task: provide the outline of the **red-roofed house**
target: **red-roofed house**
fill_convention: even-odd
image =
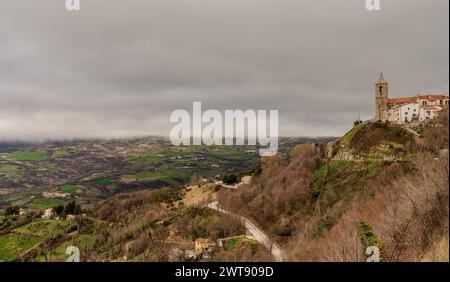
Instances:
[[[388,105],[390,106],[394,106],[402,104],[415,103],[417,102],[417,98],[415,97],[407,97],[405,98],[392,98],[388,99]]]

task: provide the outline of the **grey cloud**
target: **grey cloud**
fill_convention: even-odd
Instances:
[[[81,13],[65,12],[63,0],[2,0],[0,12],[0,139],[26,139],[124,136],[154,134],[166,135],[170,132],[169,116],[172,111],[179,108],[190,109],[193,101],[203,101],[204,108],[227,109],[280,109],[280,135],[338,135],[344,133],[358,116],[370,119],[373,109],[373,84],[382,70],[390,83],[390,96],[409,96],[425,92],[448,92],[449,59],[448,0],[382,0],[382,12],[367,12],[363,0],[213,0],[132,0],[126,1],[82,0]]]

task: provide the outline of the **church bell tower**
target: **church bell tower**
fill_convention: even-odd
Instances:
[[[387,114],[386,112],[388,108],[387,101],[388,103],[388,84],[385,80],[382,73],[381,74],[375,86],[375,121],[379,120],[383,121],[387,120]]]

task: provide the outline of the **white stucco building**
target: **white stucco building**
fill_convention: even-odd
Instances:
[[[442,109],[443,108],[439,106],[427,105],[425,106],[421,106],[420,109],[420,121],[424,121],[426,120],[435,118]]]
[[[388,110],[388,120],[393,123],[399,124],[407,122],[418,121],[419,119],[420,112],[420,108],[419,104],[415,103],[407,103],[409,104],[398,105]]]

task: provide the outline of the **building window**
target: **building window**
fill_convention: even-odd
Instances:
[[[440,105],[443,105],[443,100],[440,100]]]
[[[423,106],[427,105],[427,101],[422,101],[422,105],[425,105]]]

